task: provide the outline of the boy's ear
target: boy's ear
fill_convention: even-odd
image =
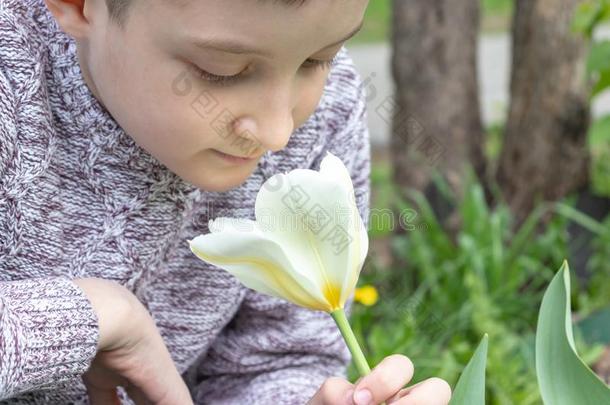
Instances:
[[[47,7],[49,9],[64,32],[78,39],[86,37],[89,31],[89,22],[84,10],[86,0],[44,0]]]

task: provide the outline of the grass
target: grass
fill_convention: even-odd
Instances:
[[[360,33],[349,42],[353,44],[364,43],[384,42],[389,39],[391,23],[391,12],[392,4],[390,0],[371,0],[365,14],[365,23]],[[499,31],[507,29],[512,9],[512,1],[508,0],[481,0],[482,14],[482,30],[485,32]]]

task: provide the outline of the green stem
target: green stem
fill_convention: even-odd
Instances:
[[[353,360],[360,375],[362,377],[368,374],[371,370],[350,326],[343,308],[341,308],[334,311],[330,312],[331,317],[333,318],[337,325],[352,355]]]
[[[362,377],[370,373],[371,370],[365,357],[358,343],[351,327],[348,321],[343,308],[341,308],[334,311],[330,312],[331,317],[334,319],[351,353],[353,360],[360,375]],[[386,402],[382,402],[381,405],[386,405]]]

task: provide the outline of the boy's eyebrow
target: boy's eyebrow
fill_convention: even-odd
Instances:
[[[224,52],[239,54],[258,54],[258,55],[270,57],[269,53],[263,50],[249,47],[240,42],[232,40],[226,40],[209,38],[203,39],[194,39],[192,44],[199,48],[208,49],[215,49]],[[358,26],[342,39],[326,46],[322,50],[330,48],[350,39],[358,33],[362,28],[364,23],[364,18]]]

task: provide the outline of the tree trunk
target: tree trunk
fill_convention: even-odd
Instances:
[[[466,164],[472,165],[476,173],[483,174],[485,166],[483,152],[483,135],[478,94],[477,67],[477,43],[479,23],[479,0],[393,0],[393,35],[392,74],[396,85],[393,110],[391,149],[395,182],[401,189],[414,188],[424,192],[436,209],[443,204],[431,184],[432,169],[438,169],[454,190],[460,193],[464,185]],[[383,113],[383,105],[376,112]]]
[[[538,200],[557,200],[572,191],[588,183],[588,153],[586,147],[586,136],[590,118],[587,84],[584,79],[584,58],[587,51],[585,41],[569,30],[575,7],[581,0],[516,0],[512,31],[513,39],[513,54],[511,80],[511,101],[497,175],[497,179],[506,199],[519,220],[523,220]]]

